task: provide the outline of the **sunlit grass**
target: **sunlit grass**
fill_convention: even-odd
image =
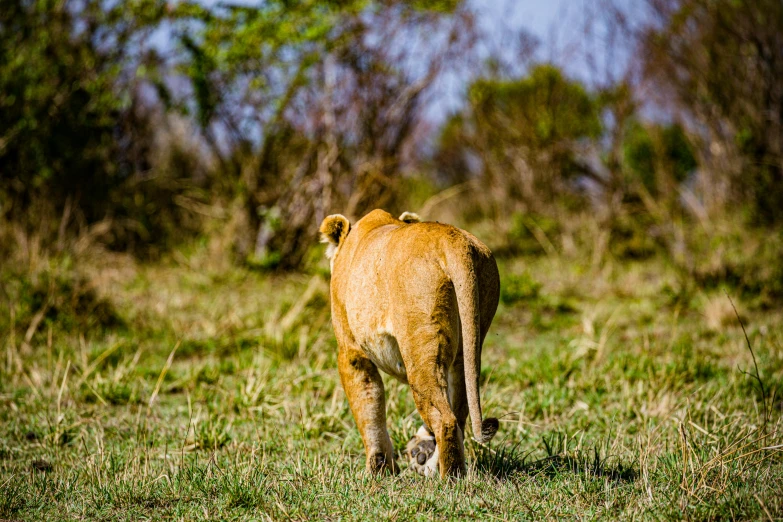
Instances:
[[[501,431],[489,447],[468,444],[469,476],[456,484],[424,479],[407,470],[397,477],[365,476],[363,449],[339,381],[328,309],[328,283],[322,274],[270,276],[238,269],[211,269],[196,252],[165,264],[95,266],[96,298],[114,308],[103,310],[120,320],[107,327],[97,322],[64,320],[80,311],[61,306],[60,316],[44,317],[26,338],[38,310],[18,301],[24,293],[12,293],[0,372],[0,519],[277,519],[546,518],[757,519],[783,516],[783,425],[778,384],[783,376],[783,330],[777,309],[739,304],[766,389],[763,397],[753,377],[753,362],[735,316],[721,303],[725,293],[679,288],[677,275],[655,260],[634,264],[548,257],[502,259],[501,274],[509,288],[484,348],[482,377],[483,411],[501,418]],[[390,434],[399,452],[421,423],[407,387],[386,378]]]

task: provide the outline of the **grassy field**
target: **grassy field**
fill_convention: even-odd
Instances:
[[[783,519],[783,418],[779,384],[783,375],[783,326],[780,308],[718,288],[708,291],[684,283],[676,270],[659,260],[630,262],[550,255],[501,258],[503,298],[483,355],[482,398],[485,414],[502,418],[500,432],[488,447],[468,444],[469,477],[454,484],[425,479],[404,468],[398,477],[365,476],[363,448],[339,381],[328,307],[328,275],[325,261],[306,275],[270,276],[212,261],[208,245],[175,252],[167,261],[148,266],[103,253],[77,263],[63,259],[30,269],[31,277],[4,280],[0,374],[0,520],[262,519],[432,519],[481,517],[489,519]],[[387,378],[389,429],[398,452],[421,424],[408,388]],[[732,295],[747,332],[746,338],[727,295]]]

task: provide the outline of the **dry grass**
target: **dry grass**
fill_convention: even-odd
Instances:
[[[369,477],[363,474],[362,447],[337,376],[335,346],[329,321],[326,275],[322,267],[307,275],[269,276],[234,268],[217,261],[209,244],[177,252],[164,264],[142,265],[98,252],[68,261],[40,258],[25,277],[6,278],[0,385],[0,519],[292,519],[528,518],[773,519],[783,517],[783,422],[778,384],[783,376],[783,331],[779,309],[742,303],[741,308],[766,392],[762,398],[754,372],[745,337],[720,292],[681,288],[679,273],[656,259],[635,263],[566,255],[555,241],[552,255],[505,259],[500,264],[505,286],[517,289],[506,296],[485,347],[481,394],[486,414],[502,417],[501,431],[490,447],[469,446],[470,475],[456,484],[422,479],[405,470],[399,477]],[[396,448],[401,449],[420,423],[408,388],[387,378],[389,427]],[[118,323],[84,320],[94,302],[106,302]],[[41,281],[42,298],[32,300],[29,281]],[[88,308],[64,306],[76,299]],[[86,280],[85,287],[63,283]]]

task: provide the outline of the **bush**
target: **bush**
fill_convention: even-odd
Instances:
[[[501,285],[501,301],[505,304],[513,304],[525,300],[532,300],[538,298],[541,284],[533,279],[529,273],[526,272],[518,275],[510,275],[505,277]]]
[[[25,334],[31,325],[35,325],[33,332],[41,331],[50,326],[64,332],[115,329],[125,327],[125,322],[111,301],[98,295],[92,283],[83,275],[77,273],[69,267],[67,261],[61,266],[50,267],[36,274],[22,273],[5,268],[2,277],[8,282],[5,286],[6,297],[14,311],[14,321],[20,334]],[[1,314],[0,321],[9,321],[8,314]],[[11,325],[0,323],[0,328],[9,329]]]

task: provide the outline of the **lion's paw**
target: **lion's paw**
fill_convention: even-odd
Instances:
[[[405,454],[409,462],[409,466],[419,474],[426,477],[434,477],[438,476],[438,465],[439,455],[434,436],[422,425],[415,435],[407,444]]]

